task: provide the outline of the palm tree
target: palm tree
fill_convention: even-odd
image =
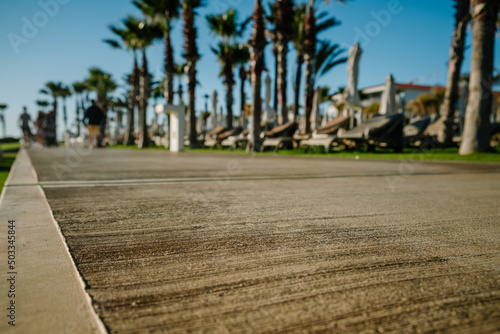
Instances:
[[[65,129],[66,132],[67,130],[67,113],[66,102],[66,98],[72,95],[72,93],[69,87],[67,86],[63,86],[60,92],[60,97],[62,98],[63,106],[63,118]]]
[[[293,31],[293,21],[294,17],[293,13],[294,5],[293,0],[276,0],[276,28],[278,47],[277,53],[278,57],[278,75],[276,79],[281,99],[280,104],[279,113],[281,116],[281,124],[288,123],[287,89],[287,64],[288,44],[292,37]]]
[[[97,95],[97,102],[101,107],[105,115],[107,115],[108,108],[111,102],[110,94],[116,90],[117,86],[112,77],[111,74],[107,73],[96,67],[89,68],[89,76],[86,80],[87,86],[90,91],[94,91]],[[101,138],[106,135],[107,123],[101,125]]]
[[[294,85],[294,119],[297,120],[298,119],[300,88],[302,77],[302,66],[304,62],[304,54],[303,50],[304,38],[304,26],[305,18],[307,11],[307,5],[305,4],[294,7],[294,16],[293,31],[292,42],[296,52],[296,66],[297,66]]]
[[[198,51],[196,42],[197,34],[197,30],[195,26],[195,17],[196,13],[195,10],[203,5],[203,0],[183,0],[182,5],[184,21],[184,52],[183,56],[186,61],[186,71],[188,79],[189,109],[190,126],[189,137],[189,148],[196,148],[198,145],[197,141],[196,126],[195,95],[197,81],[196,80],[196,64],[200,57]]]
[[[455,19],[455,24],[450,54],[450,59],[448,65],[448,81],[445,94],[445,99],[442,108],[442,112],[446,118],[444,122],[445,126],[440,132],[438,140],[439,139],[443,146],[451,146],[453,142],[453,129],[456,106],[459,98],[459,85],[461,68],[464,56],[464,49],[467,25],[470,20],[470,0],[455,0],[455,6],[456,10]]]
[[[2,124],[2,129],[3,137],[6,137],[6,129],[5,116],[5,112],[4,110],[8,108],[8,105],[6,104],[0,104],[0,112],[1,110],[0,116],[0,120]]]
[[[113,33],[119,37],[120,41],[109,39],[103,41],[117,49],[125,49],[133,52],[133,69],[131,74],[127,78],[129,86],[129,91],[127,99],[128,106],[127,109],[127,122],[124,135],[123,145],[134,145],[134,138],[135,110],[138,104],[139,96],[140,72],[137,57],[137,52],[139,48],[138,39],[135,33],[127,27],[131,26],[128,22],[128,18],[121,21],[126,28],[119,28],[115,26],[110,26],[109,28]]]
[[[126,30],[132,38],[133,43],[137,49],[140,49],[142,54],[142,67],[139,72],[139,89],[137,98],[139,107],[139,140],[138,147],[141,149],[148,146],[147,112],[148,100],[151,95],[151,80],[152,76],[149,72],[146,49],[151,46],[154,41],[164,36],[163,30],[157,25],[149,24],[143,20],[136,18],[132,16],[128,16],[123,22],[126,28]]]
[[[46,108],[51,104],[46,100],[36,100],[36,103],[39,108],[40,108],[42,112],[45,112],[45,108]]]
[[[318,29],[317,19],[315,13],[315,8],[316,0],[309,0],[309,3],[306,16],[304,22],[304,60],[306,64],[305,106],[305,118],[306,132],[310,131],[310,116],[312,109],[314,93],[315,72],[316,52],[316,48]],[[336,0],[340,3],[346,3],[346,0]],[[327,3],[329,1],[323,0]]]
[[[89,90],[94,91],[97,95],[97,101],[101,106],[105,114],[107,112],[110,101],[110,93],[114,92],[117,87],[117,85],[112,78],[111,74],[107,73],[96,67],[89,68],[89,77],[85,80]]]
[[[88,88],[85,82],[74,82],[72,85],[74,94],[76,95],[76,118],[77,132],[77,136],[78,138],[81,134],[81,129],[80,125],[81,121],[80,112],[84,113],[83,103],[83,99],[82,95],[84,91]]]
[[[278,75],[278,65],[279,67],[278,58],[278,44],[276,24],[277,24],[277,16],[276,3],[269,3],[269,9],[270,15],[265,16],[266,21],[270,24],[270,27],[266,28],[266,34],[270,40],[273,46],[273,53],[275,62],[274,83],[273,106],[274,110],[278,110],[278,83],[277,79]]]
[[[175,73],[173,50],[171,39],[172,22],[179,17],[181,2],[180,0],[142,0],[140,1],[134,1],[134,4],[150,19],[153,24],[159,26],[163,32],[165,48],[165,60],[164,64],[165,70],[165,77],[164,94],[165,98],[169,104],[173,104],[173,94],[174,96],[173,80]]]
[[[218,60],[222,66],[222,70],[219,76],[224,77],[224,84],[226,88],[227,119],[227,124],[229,129],[232,129],[233,117],[232,111],[233,97],[233,87],[235,83],[233,70],[238,64],[248,62],[250,56],[248,48],[244,45],[219,43],[217,48],[212,48],[212,50],[217,56]]]
[[[304,61],[304,53],[303,49],[304,39],[304,25],[307,12],[307,4],[303,4],[294,8],[294,21],[292,42],[297,55],[296,60],[297,65],[294,87],[294,109],[295,119],[297,119],[299,107],[300,92],[302,77],[302,68]],[[316,24],[316,33],[318,34],[336,26],[340,25],[340,21],[338,21],[333,17],[327,17],[329,12],[322,12],[317,16],[317,20],[323,20]]]
[[[319,48],[316,53],[315,60],[315,77],[321,77],[333,69],[334,67],[347,62],[348,57],[344,57],[338,58],[347,50],[339,48],[341,47],[337,44],[332,44],[328,41],[319,42]]]
[[[473,27],[472,26],[473,42],[472,59],[469,86],[469,98],[466,111],[466,115],[461,145],[459,153],[463,155],[485,151],[490,148],[490,117],[493,105],[492,87],[494,63],[494,49],[496,26],[500,4],[497,0],[471,0],[471,4]]]
[[[55,135],[54,142],[57,143],[57,115],[58,99],[61,95],[61,91],[63,90],[63,84],[60,82],[52,82],[50,81],[45,84],[45,88],[41,89],[39,92],[46,95],[51,95],[53,99],[53,114],[54,128],[53,130]]]
[[[222,66],[221,76],[223,76],[226,89],[227,123],[229,129],[232,129],[233,117],[232,107],[233,101],[233,87],[235,83],[233,71],[235,66],[239,63],[249,59],[249,53],[248,48],[237,44],[234,41],[235,37],[241,36],[245,27],[246,23],[240,24],[237,23],[237,12],[231,8],[228,12],[220,15],[211,15],[207,16],[207,21],[211,30],[216,34],[221,37],[222,41],[217,48],[212,48]],[[236,62],[235,58],[238,58]]]
[[[138,34],[143,44],[141,45],[142,53],[142,64],[140,86],[140,92],[141,98],[139,102],[139,123],[140,125],[139,148],[147,147],[149,143],[147,119],[147,115],[148,101],[151,96],[152,87],[151,86],[152,76],[149,72],[148,62],[146,54],[146,49],[152,45],[154,40],[162,37],[163,32],[154,26],[140,24],[140,31],[143,32]]]
[[[264,18],[264,10],[262,6],[261,0],[256,0],[253,16],[254,25],[253,28],[252,36],[249,42],[250,46],[251,64],[251,79],[253,91],[252,112],[252,124],[251,139],[249,143],[251,149],[255,152],[259,152],[261,144],[260,141],[260,124],[262,108],[261,91],[261,75],[264,68],[264,50],[267,43],[266,36]]]

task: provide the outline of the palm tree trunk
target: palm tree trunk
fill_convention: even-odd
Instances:
[[[273,51],[275,62],[274,84],[274,94],[273,99],[274,109],[277,113],[278,111],[278,97],[279,93],[278,78],[278,69],[279,65],[278,56],[278,52],[277,45],[275,45],[273,49]]]
[[[134,113],[134,107],[133,98],[130,93],[128,99],[127,117],[127,121],[124,134],[123,145],[128,145],[126,146],[133,145],[134,143],[134,137],[133,139],[134,127],[135,120]]]
[[[63,96],[63,119],[65,130],[66,132],[68,129],[67,114],[66,101],[66,100]]]
[[[233,91],[234,81],[232,60],[230,55],[228,51],[226,50],[225,58],[224,71],[226,91],[226,95],[227,117],[227,128],[232,130],[233,126],[233,114],[232,110],[233,102]]]
[[[173,50],[171,42],[170,33],[170,27],[165,34],[164,40],[165,46],[165,90],[164,95],[166,100],[168,104],[173,104],[174,92],[174,65]]]
[[[253,14],[254,26],[250,42],[251,50],[251,60],[252,65],[251,72],[251,79],[253,91],[252,106],[252,115],[251,138],[249,142],[249,147],[255,152],[259,152],[261,147],[260,130],[260,126],[262,109],[261,88],[261,75],[264,68],[264,50],[267,43],[265,36],[264,14],[264,10],[262,6],[261,0],[256,0],[254,12]]]
[[[240,78],[241,82],[240,93],[240,118],[245,116],[245,102],[246,98],[245,89],[245,83],[247,78],[247,74],[245,69],[242,65],[240,68]]]
[[[147,59],[145,50],[143,50],[143,66],[141,70],[139,96],[140,96],[139,105],[139,129],[140,133],[138,145],[138,149],[143,149],[149,145],[148,129],[147,124],[147,111],[149,92],[149,85],[150,83]]]
[[[197,31],[194,24],[195,14],[194,9],[189,2],[184,2],[183,6],[184,26],[184,47],[185,51],[183,56],[186,60],[187,64],[188,91],[189,97],[189,121],[190,125],[189,127],[190,131],[189,136],[189,148],[197,148],[198,146],[196,127],[195,93],[196,87],[196,64],[199,57],[196,41],[197,35]]]
[[[225,84],[226,88],[226,94],[227,114],[227,128],[232,130],[233,126],[233,116],[232,112],[233,96],[233,86],[228,84]]]
[[[252,141],[251,145],[254,152],[259,152],[261,147],[261,141],[260,134],[262,106],[261,91],[261,74],[257,71],[253,71],[251,77],[253,91],[252,112],[252,120],[251,133]]]
[[[305,19],[304,30],[305,39],[304,42],[304,57],[306,65],[305,102],[305,132],[310,134],[311,130],[310,116],[312,111],[314,92],[314,87],[315,81],[314,74],[316,50],[316,22],[313,5],[310,5],[308,9],[308,13]]]
[[[278,64],[279,62],[278,71],[278,86],[280,94],[280,106],[281,124],[284,124],[288,122],[287,94],[287,67],[288,41],[283,40],[278,47]]]
[[[471,69],[469,85],[470,89],[469,98],[467,106],[462,142],[459,153],[462,155],[485,151],[490,148],[490,118],[492,111],[493,104],[492,85],[493,80],[494,48],[496,25],[500,3],[496,0],[471,0],[471,5],[473,24],[472,32],[473,34],[473,45]]]
[[[300,97],[300,89],[302,77],[302,66],[304,61],[304,57],[303,54],[298,54],[297,57],[297,68],[295,81],[294,90],[294,118],[296,122],[298,119],[300,103],[299,101]]]
[[[292,32],[293,8],[293,0],[277,0],[277,32],[278,48],[277,52],[278,54],[278,74],[277,78],[281,101],[280,102],[280,109],[279,113],[281,116],[281,124],[288,123],[287,90],[287,59],[289,38]]]
[[[76,105],[76,123],[77,131],[76,136],[79,137],[80,137],[81,132],[80,123],[80,106],[79,99],[81,99],[81,97],[82,96],[78,95],[75,97]]]
[[[310,58],[311,57],[306,56],[305,64],[306,62],[305,87],[305,133],[311,133],[311,124],[310,119],[312,110],[314,94],[314,59]]]
[[[189,106],[189,131],[190,129],[189,138],[190,143],[189,146],[191,148],[196,148],[198,147],[196,127],[196,122],[195,99],[196,77],[196,63],[194,62],[188,61],[187,65],[188,71],[187,75],[188,79],[188,84]]]
[[[452,145],[454,133],[453,129],[456,105],[459,97],[458,87],[460,78],[461,68],[464,56],[464,48],[466,33],[466,28],[470,19],[469,10],[469,0],[455,0],[457,11],[455,17],[456,19],[453,38],[450,55],[450,60],[448,66],[448,75],[447,84],[443,106],[442,114],[446,116],[445,125],[439,134],[438,139],[441,144],[448,147]]]

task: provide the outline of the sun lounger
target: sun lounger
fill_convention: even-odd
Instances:
[[[345,141],[350,141],[354,142],[356,146],[367,145],[369,150],[373,150],[377,146],[393,148],[395,152],[401,152],[404,146],[404,135],[403,131],[404,125],[404,116],[401,114],[394,114],[375,117],[352,129],[344,133],[338,134],[338,139]]]
[[[425,117],[427,118],[422,118],[415,121],[405,126],[403,130],[405,138],[405,142],[410,146],[419,146],[422,141],[428,138],[428,135],[425,134],[426,129],[430,124],[430,117]]]
[[[265,150],[266,147],[275,147],[274,151],[277,152],[281,148],[285,147],[289,148],[293,148],[293,141],[294,143],[293,135],[297,129],[297,124],[292,121],[276,127],[268,131],[264,132],[264,140],[261,146],[261,152]]]
[[[437,137],[442,130],[445,126],[445,121],[446,117],[440,117],[434,122],[429,125],[424,132],[424,136],[425,135],[431,138],[437,139]]]
[[[224,126],[220,126],[206,133],[205,137],[204,146],[213,148],[218,144],[217,137],[219,135],[228,130]]]
[[[325,152],[329,153],[333,143],[334,143],[337,138],[337,134],[340,129],[349,129],[350,121],[350,116],[341,116],[333,119],[322,127],[308,139],[303,140],[300,142],[300,146],[305,147],[307,152],[310,147],[322,146],[325,148]]]
[[[215,145],[221,145],[221,143],[231,137],[234,137],[240,134],[243,130],[241,127],[236,127],[236,128],[229,130],[224,131],[218,134],[217,135],[215,139],[216,143]]]
[[[242,130],[239,134],[235,135],[232,135],[221,141],[220,146],[224,148],[225,147],[229,147],[230,149],[234,149],[240,147],[244,147],[247,145],[248,139],[249,130]]]

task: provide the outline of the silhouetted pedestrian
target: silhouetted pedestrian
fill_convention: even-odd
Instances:
[[[103,111],[97,104],[95,100],[90,101],[92,104],[85,112],[83,120],[84,123],[89,132],[90,144],[89,148],[93,148],[97,146],[100,141],[101,131],[101,127],[106,118]]]
[[[20,115],[19,120],[19,125],[22,131],[25,145],[29,146],[30,143],[33,135],[32,134],[30,123],[32,122],[31,117],[27,110],[27,106],[23,106],[23,113]]]

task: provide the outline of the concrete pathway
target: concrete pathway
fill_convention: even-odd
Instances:
[[[96,150],[91,152],[61,149],[29,151],[43,189],[100,318],[111,333],[173,333],[196,332],[223,333],[293,333],[316,332],[367,333],[396,332],[444,332],[487,333],[500,331],[500,236],[498,199],[500,186],[500,164],[422,163],[415,161],[363,161],[259,155],[215,154],[172,154],[162,151]]]
[[[4,189],[0,203],[0,220],[2,224],[0,259],[0,289],[1,293],[0,304],[2,311],[0,326],[0,333],[105,333],[105,329],[91,305],[91,301],[84,289],[84,284],[75,267],[59,229],[53,218],[44,193],[38,183],[37,178],[26,151],[22,150],[19,154]],[[12,228],[8,228],[10,220],[15,220]],[[12,267],[7,263],[8,258],[13,260]],[[13,235],[12,242],[8,244],[8,237]]]

